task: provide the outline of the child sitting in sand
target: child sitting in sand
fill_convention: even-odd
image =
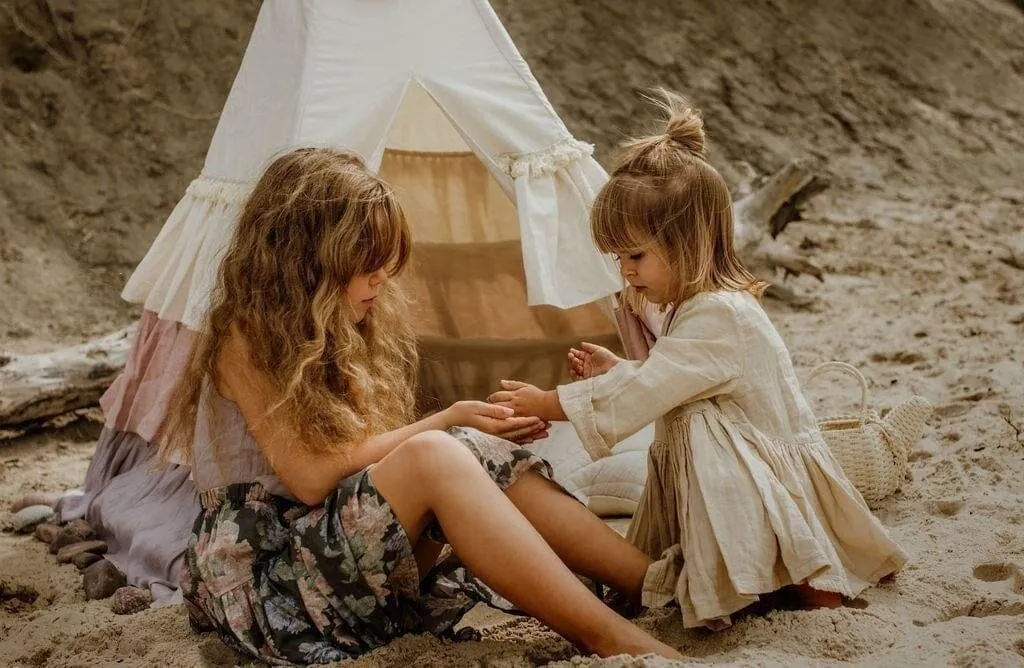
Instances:
[[[649,606],[678,602],[686,627],[729,625],[730,615],[791,584],[805,606],[835,606],[903,566],[905,558],[832,457],[800,388],[787,349],[758,301],[766,285],[750,273],[734,255],[732,202],[724,180],[705,158],[703,121],[680,97],[664,91],[661,106],[670,115],[665,133],[628,142],[609,181],[598,195],[592,214],[592,233],[600,250],[616,254],[636,313],[646,301],[669,309],[661,334],[644,363],[624,361],[602,348],[588,344],[568,354],[575,377],[583,379],[547,392],[523,383],[505,380],[490,401],[514,409],[516,415],[570,421],[593,457],[607,456],[615,444],[656,419],[655,440],[650,450],[648,481],[627,538],[655,560],[644,582],[643,603]]]

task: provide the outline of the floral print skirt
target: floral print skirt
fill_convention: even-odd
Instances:
[[[201,493],[203,509],[194,526],[182,574],[182,589],[192,626],[197,630],[217,630],[225,642],[240,652],[271,663],[325,663],[354,658],[405,633],[431,632],[451,636],[453,627],[478,601],[511,611],[512,605],[473,577],[454,558],[442,559],[421,583],[412,545],[392,510],[364,470],[345,479],[322,506],[311,507],[270,494],[258,483],[233,484]],[[551,480],[552,472],[549,463],[515,444],[468,429],[449,431],[478,457],[484,469],[501,489],[506,488],[532,468]],[[424,535],[432,540],[444,540],[436,520]]]

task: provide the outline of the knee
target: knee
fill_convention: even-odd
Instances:
[[[425,478],[440,477],[450,480],[453,473],[467,469],[480,469],[479,460],[459,441],[444,431],[427,431],[412,437],[400,445],[396,453]]]

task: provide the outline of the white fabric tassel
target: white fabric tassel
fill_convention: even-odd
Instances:
[[[514,179],[524,176],[540,176],[552,174],[593,153],[594,146],[577,140],[571,137],[567,137],[538,151],[520,154],[505,154],[498,157],[498,164],[505,173]]]
[[[186,191],[186,195],[213,205],[226,206],[242,202],[248,197],[254,186],[254,182],[249,182],[228,180],[203,174],[192,181]]]

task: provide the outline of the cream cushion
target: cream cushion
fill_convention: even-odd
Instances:
[[[654,433],[653,425],[649,425],[615,445],[611,456],[593,461],[584,448],[572,425],[567,422],[552,423],[549,438],[534,444],[531,448],[553,465],[557,480],[593,512],[602,517],[630,517],[635,511],[647,477],[647,455]]]

